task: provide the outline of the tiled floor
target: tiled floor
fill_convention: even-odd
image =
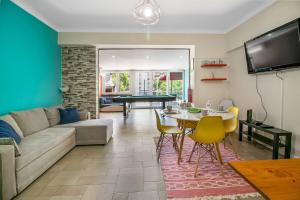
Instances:
[[[125,121],[121,113],[102,114],[101,118],[114,118],[115,132],[113,138],[108,145],[102,146],[84,146],[75,148],[51,168],[16,198],[19,200],[109,200],[166,200],[163,180],[160,168],[156,161],[156,157],[155,146],[153,140],[153,136],[157,136],[154,114],[153,110],[133,110]],[[263,148],[258,146],[251,145],[246,142],[240,143],[234,138],[236,148],[243,159],[262,159],[271,158],[271,153]]]

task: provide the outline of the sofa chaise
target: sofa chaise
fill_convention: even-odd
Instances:
[[[25,111],[13,112],[7,115],[0,117],[0,119],[5,121],[11,125],[22,139],[20,144],[14,145],[0,144],[0,200],[6,200],[11,199],[22,191],[67,153],[77,145],[86,145],[107,144],[112,136],[113,132],[113,121],[110,119],[97,119],[87,120],[85,115],[81,112],[81,121],[69,124],[59,125],[59,111],[56,107],[44,109],[40,108]]]

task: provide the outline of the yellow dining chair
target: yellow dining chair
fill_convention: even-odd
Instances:
[[[160,133],[160,136],[157,144],[156,151],[158,152],[157,161],[159,161],[161,153],[162,148],[163,146],[164,140],[170,141],[170,138],[166,136],[169,135],[173,136],[171,137],[173,144],[174,147],[177,152],[179,151],[179,148],[177,143],[177,139],[176,139],[178,135],[183,134],[182,130],[175,126],[162,125],[161,121],[161,117],[160,112],[159,114],[157,110],[155,110],[156,119],[157,129]]]
[[[232,106],[230,107],[229,107],[227,111],[234,114],[234,118],[227,120],[223,122],[224,124],[225,133],[224,144],[224,148],[226,145],[226,139],[227,139],[232,147],[232,149],[237,157],[237,153],[235,149],[231,138],[231,134],[235,133],[236,128],[237,130],[238,122],[238,117],[239,109],[236,107]]]
[[[221,165],[223,164],[220,151],[219,148],[219,142],[223,140],[225,136],[223,121],[221,116],[205,116],[199,121],[196,128],[192,134],[188,135],[191,139],[195,141],[195,143],[189,158],[189,162],[191,161],[193,154],[196,150],[197,148],[198,152],[198,156],[197,163],[194,175],[196,178],[200,160],[200,158],[209,153],[212,161],[216,158],[220,163],[221,172],[223,173]],[[205,150],[205,152],[201,154],[201,149]]]

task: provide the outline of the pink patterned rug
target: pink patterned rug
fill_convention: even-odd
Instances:
[[[258,197],[258,193],[235,172],[226,163],[223,167],[224,176],[222,176],[219,165],[216,160],[213,164],[208,153],[202,158],[201,158],[198,172],[199,174],[197,178],[194,177],[194,172],[196,164],[196,161],[198,154],[194,153],[191,163],[187,162],[194,143],[192,140],[186,137],[184,144],[184,147],[182,155],[182,161],[180,165],[177,164],[177,155],[171,143],[168,143],[163,146],[161,156],[160,162],[163,174],[168,199],[244,199]],[[232,151],[228,148],[224,149],[222,144],[220,147],[222,158],[225,163],[237,159]]]

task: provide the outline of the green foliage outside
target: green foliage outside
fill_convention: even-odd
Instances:
[[[129,74],[126,72],[122,73],[120,73],[119,76],[120,83],[119,84],[119,90],[120,92],[129,91],[129,80],[130,82],[129,78]]]
[[[182,97],[183,81],[181,80],[171,80],[170,83],[170,94],[176,94],[179,99]]]
[[[153,84],[153,89],[156,95],[165,95],[166,93],[167,88],[166,81],[160,80],[156,80]]]
[[[114,85],[117,85],[118,81],[119,81],[119,92],[122,92],[129,91],[130,81],[130,77],[128,72],[121,72],[123,73],[119,73],[119,80],[117,78],[117,73],[111,73],[111,79]],[[156,78],[154,81],[153,86],[153,90],[154,94],[159,95],[165,95],[167,92],[167,81],[163,80],[159,80],[159,78]],[[182,95],[183,85],[183,81],[181,80],[171,80],[170,83],[170,94],[176,94],[178,98],[181,98],[183,94]]]
[[[182,96],[183,82],[182,80],[173,80],[171,81],[170,82],[170,94],[175,94],[179,97],[181,97]],[[162,80],[157,80],[153,83],[153,87],[155,94],[160,95],[164,95],[166,94],[167,86],[166,81]]]
[[[111,79],[114,85],[118,84],[117,83],[117,74],[115,73],[111,73]]]

